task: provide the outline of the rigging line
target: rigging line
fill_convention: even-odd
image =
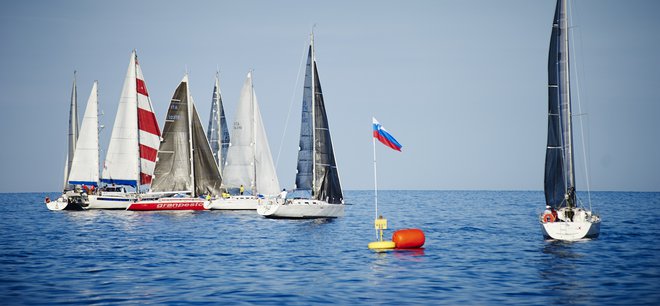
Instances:
[[[586,146],[584,128],[584,120],[580,119],[580,131],[581,137],[584,168],[586,180],[589,209],[591,211],[592,209],[591,204],[590,181],[590,174],[588,168],[588,162],[586,150]],[[576,77],[575,79],[577,95],[578,110],[581,115],[584,114],[582,110],[581,102],[580,77],[579,72],[583,69],[578,69],[577,65],[575,65],[575,73]],[[570,18],[570,22],[572,26],[573,22],[573,15],[575,11],[575,5],[573,0],[571,3],[572,4]],[[577,55],[575,48],[575,35],[570,35],[571,42],[571,46],[573,46],[573,54]],[[582,47],[582,39],[580,34],[580,44]],[[580,56],[581,59],[585,57]],[[581,47],[580,50],[584,50]],[[576,60],[575,62],[580,62]]]
[[[284,128],[283,133],[281,138],[275,165],[276,169],[278,167],[279,161],[281,155],[283,144],[287,130],[288,124],[290,117],[291,112],[297,91],[301,72],[304,59],[305,59],[305,54],[307,50],[306,46],[307,42],[305,39],[305,47],[303,47],[303,54],[300,61],[295,84],[290,101],[289,109],[288,110]]]

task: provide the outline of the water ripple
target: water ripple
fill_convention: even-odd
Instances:
[[[334,220],[268,220],[249,212],[145,212],[108,211],[50,212],[43,207],[42,198],[57,194],[0,194],[0,236],[0,300],[5,304],[104,305],[113,304],[264,304],[268,305],[351,304],[411,304],[415,305],[442,304],[574,304],[587,305],[624,304],[653,305],[660,301],[660,246],[656,238],[660,228],[660,193],[593,193],[595,209],[604,217],[601,236],[597,239],[570,243],[542,240],[536,217],[542,208],[542,192],[454,191],[380,191],[379,205],[392,229],[416,227],[423,229],[427,238],[424,250],[373,252],[366,248],[367,243],[375,239],[372,191],[353,191],[346,194],[347,201],[356,205],[347,206],[346,217]],[[635,209],[622,209],[629,203],[635,203]]]

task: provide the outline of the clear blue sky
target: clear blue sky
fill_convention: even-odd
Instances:
[[[99,80],[103,130],[100,143],[106,149],[131,49],[136,49],[161,126],[172,94],[187,67],[190,74],[191,89],[203,121],[207,121],[216,66],[220,68],[222,92],[228,118],[232,119],[239,92],[248,69],[254,69],[254,83],[275,159],[282,148],[277,169],[282,186],[293,187],[297,150],[302,82],[295,83],[310,31],[314,23],[318,64],[341,178],[345,189],[369,189],[373,187],[371,120],[373,115],[404,145],[403,154],[379,146],[379,187],[386,189],[475,189],[542,190],[547,120],[547,54],[555,0],[303,1],[27,1],[2,2],[0,11],[1,117],[0,192],[55,191],[60,189],[66,149],[68,105],[73,69],[78,70],[79,111],[82,116],[93,80]],[[591,187],[595,190],[660,191],[660,17],[660,1],[581,0],[574,3],[575,52],[582,103]],[[577,150],[578,190],[585,189],[582,150]],[[293,105],[284,138],[283,132],[293,96]]]

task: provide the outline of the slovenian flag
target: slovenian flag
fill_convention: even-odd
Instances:
[[[387,146],[397,151],[401,151],[402,145],[384,128],[382,126],[376,119],[372,117],[373,122],[373,137],[377,139],[382,143]]]

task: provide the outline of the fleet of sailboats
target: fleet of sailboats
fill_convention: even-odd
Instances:
[[[281,199],[277,201],[269,201],[258,206],[257,211],[260,215],[270,218],[334,218],[343,216],[344,212],[343,195],[341,187],[337,165],[335,160],[334,153],[321,85],[319,79],[314,47],[313,33],[310,38],[305,77],[303,95],[301,125],[296,182],[296,190],[292,191],[293,198]]]
[[[227,157],[223,172],[223,182],[224,196],[215,199],[209,207],[211,209],[238,210],[256,210],[257,206],[263,199],[277,196],[280,187],[262,119],[253,84],[251,70],[247,76],[242,88],[232,127],[231,141],[227,153]],[[243,194],[239,193],[242,186],[245,191]]]
[[[584,238],[594,238],[599,235],[601,218],[589,209],[582,207],[581,202],[577,196],[574,169],[570,76],[569,51],[569,31],[567,11],[567,0],[557,0],[549,51],[548,68],[548,88],[549,92],[548,107],[548,132],[545,165],[545,174],[544,189],[546,201],[546,211],[539,217],[544,237],[561,240],[576,240]]]
[[[241,91],[230,135],[220,92],[219,74],[216,73],[208,130],[204,131],[190,91],[187,72],[176,89],[169,104],[162,137],[135,50],[131,55],[101,176],[99,166],[98,82],[94,81],[80,129],[78,125],[76,76],[74,72],[69,114],[68,151],[64,169],[63,195],[54,201],[45,200],[49,210],[113,209],[150,210],[256,209],[258,214],[268,218],[336,218],[344,215],[344,201],[318,71],[312,33],[308,51],[302,102],[301,123],[295,188],[287,198],[285,189],[278,197],[280,187],[254,88],[251,70],[247,75]],[[599,236],[601,219],[577,197],[574,168],[569,43],[567,0],[557,0],[549,49],[548,68],[548,128],[544,186],[546,209],[539,217],[544,238],[570,241]]]

